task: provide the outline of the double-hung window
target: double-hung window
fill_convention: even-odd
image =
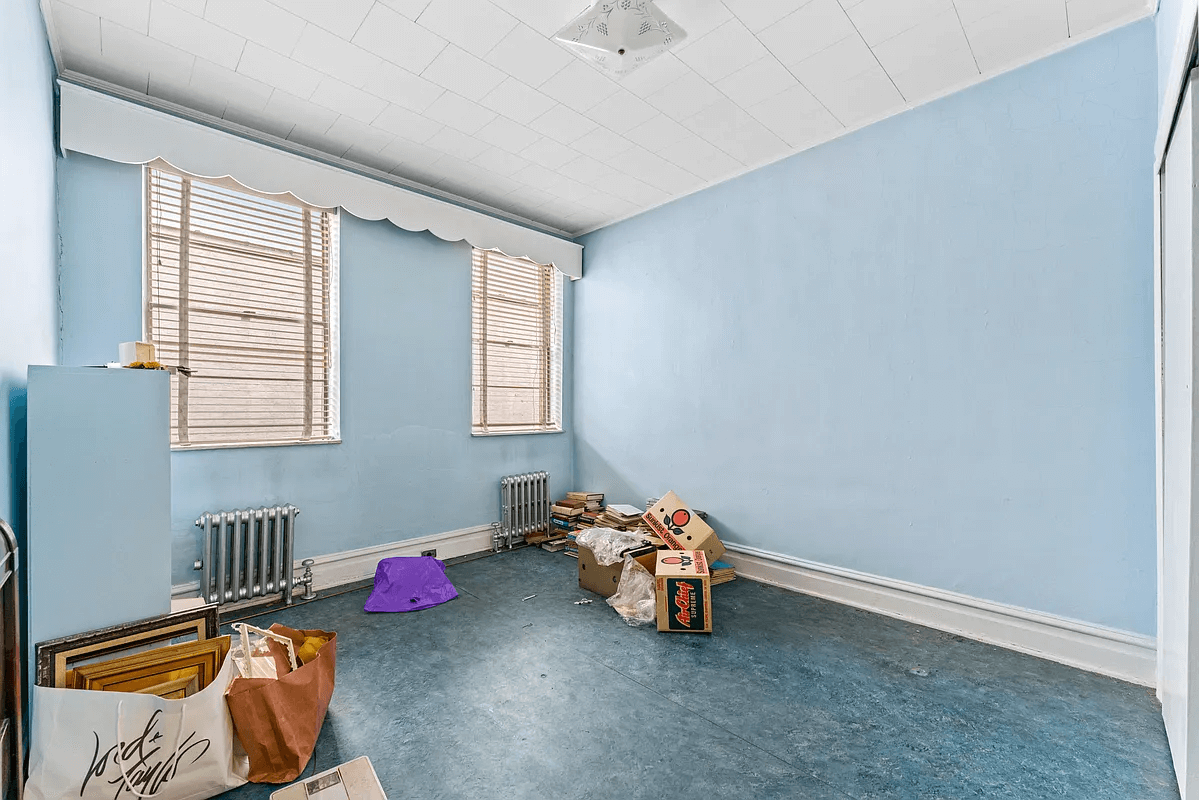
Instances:
[[[236,446],[333,441],[338,438],[337,297],[338,211],[310,206],[289,195],[260,195],[228,179],[202,179],[176,172],[160,161],[146,167],[146,244],[145,329],[161,363],[179,367],[171,379],[171,434],[174,447]]]
[[[472,433],[479,434],[554,432],[562,431],[562,323],[563,275],[551,265],[541,265],[527,259],[509,257],[496,250],[473,250],[472,279],[473,408]]]

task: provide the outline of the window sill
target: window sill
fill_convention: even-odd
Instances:
[[[500,436],[542,435],[552,435],[565,433],[565,429],[559,429],[557,430],[527,431],[515,431],[471,432],[472,437],[486,438]]]
[[[230,443],[210,443],[190,445],[171,445],[171,453],[210,450],[247,449],[252,448],[327,445],[342,444],[342,439],[330,439],[306,441],[294,441]]]

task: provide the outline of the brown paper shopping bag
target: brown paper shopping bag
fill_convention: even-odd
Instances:
[[[294,780],[303,772],[313,753],[334,688],[336,656],[336,633],[317,630],[295,630],[275,623],[269,630],[290,637],[299,649],[307,636],[327,637],[329,641],[320,650],[315,659],[276,679],[262,678],[235,678],[227,693],[227,701],[236,734],[250,759],[249,781],[261,783],[286,783]]]

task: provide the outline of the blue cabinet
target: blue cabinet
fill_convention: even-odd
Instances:
[[[29,368],[27,416],[28,495],[27,540],[29,645],[41,641],[170,612],[171,580],[169,377],[165,371],[33,366]]]

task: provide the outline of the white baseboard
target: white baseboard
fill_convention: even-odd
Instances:
[[[443,560],[492,550],[492,526],[488,524],[349,551],[313,557],[313,590],[319,591],[373,578],[377,564],[381,559],[400,556],[419,556],[422,551],[436,549],[438,558]],[[199,580],[172,586],[172,600],[196,597],[199,593]],[[303,576],[304,570],[301,560],[294,562],[294,574],[297,579]]]
[[[738,576],[758,581],[1040,657],[1088,671],[1151,687],[1156,683],[1156,638],[896,580],[798,559],[742,545],[725,543],[728,551],[722,559],[734,565]]]

